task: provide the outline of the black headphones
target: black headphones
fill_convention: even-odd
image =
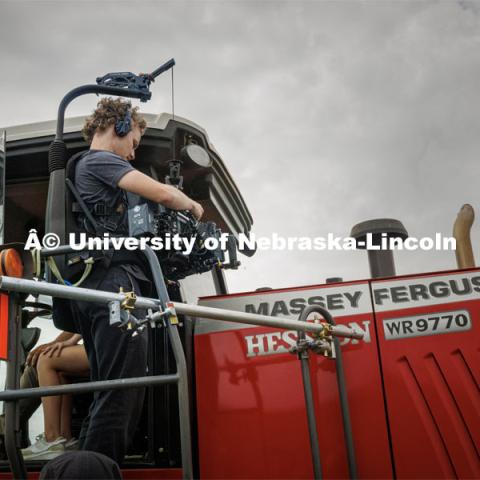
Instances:
[[[115,124],[115,132],[117,136],[122,137],[126,136],[130,131],[131,129],[132,119],[131,108],[129,105],[125,114],[123,118],[124,119],[119,119]]]

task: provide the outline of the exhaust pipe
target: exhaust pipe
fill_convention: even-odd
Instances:
[[[453,229],[453,235],[456,240],[456,258],[458,269],[470,268],[475,268],[475,263],[470,234],[471,228],[473,224],[475,216],[473,207],[469,204],[464,204],[461,208],[457,216]]]
[[[392,239],[397,238],[404,240],[409,237],[405,228],[401,222],[397,220],[384,218],[365,221],[354,226],[351,231],[350,236],[356,239],[358,249],[367,249],[367,234],[371,235],[371,244],[377,246],[381,245],[382,238]],[[371,278],[387,277],[396,275],[393,253],[390,249],[388,250],[368,250],[368,256]]]

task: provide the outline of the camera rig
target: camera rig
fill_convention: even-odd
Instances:
[[[58,110],[56,135],[49,149],[49,183],[46,214],[46,231],[55,233],[59,237],[61,244],[66,244],[69,233],[76,231],[76,219],[71,210],[70,203],[76,201],[70,194],[71,189],[66,172],[68,154],[64,138],[64,124],[66,107],[75,99],[86,94],[100,94],[134,98],[144,102],[151,99],[150,87],[156,77],[169,70],[176,64],[172,58],[149,74],[135,74],[131,72],[122,72],[110,73],[96,79],[96,84],[82,85],[68,92],[61,101]],[[174,280],[180,279],[192,274],[205,272],[217,266],[225,268],[238,268],[236,240],[230,235],[225,249],[217,248],[207,249],[205,243],[207,238],[220,239],[221,232],[213,222],[197,222],[189,212],[178,212],[165,209],[159,206],[149,204],[148,210],[143,212],[148,220],[144,235],[161,237],[173,232],[182,237],[195,240],[191,251],[162,251],[157,253],[167,278]],[[180,175],[181,160],[172,155],[172,159],[169,163],[169,174],[164,181],[182,190],[184,181]],[[190,158],[196,165],[201,167],[203,161],[210,161],[208,153],[199,146],[193,143],[184,146],[182,150],[190,150]],[[66,278],[72,274],[75,264],[68,254],[57,258],[57,271]],[[51,279],[53,275],[57,276],[50,267],[47,271],[47,278]],[[224,261],[228,251],[228,264]]]
[[[226,269],[236,269],[240,264],[237,258],[237,242],[233,235],[223,233],[214,222],[200,222],[188,211],[176,211],[140,198],[135,206],[130,207],[128,212],[129,234],[133,237],[149,237],[153,245],[154,239],[159,240],[163,247],[156,251],[164,276],[170,280],[179,280],[191,275],[203,273],[209,271],[216,266]],[[183,179],[180,172],[182,161],[173,158],[169,163],[169,173],[165,178],[165,182],[180,189],[183,183]],[[179,239],[179,248],[164,248],[173,237]],[[226,253],[228,253],[228,262],[226,262]]]

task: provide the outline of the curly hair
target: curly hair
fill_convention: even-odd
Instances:
[[[115,99],[108,97],[107,98],[103,98],[98,102],[97,107],[91,116],[87,117],[84,126],[82,130],[82,134],[87,143],[91,144],[94,136],[97,131],[103,131],[111,125],[115,125],[117,121],[124,118],[128,110],[131,110],[132,122],[138,126],[143,133],[147,125],[145,119],[138,113],[138,107],[132,107],[130,101],[125,101],[120,98]]]

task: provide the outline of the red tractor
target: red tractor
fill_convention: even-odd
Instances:
[[[86,148],[80,134],[83,117],[63,121],[67,104],[81,93],[101,93],[148,100],[150,83],[155,76],[171,67],[171,61],[151,75],[109,74],[91,85],[74,89],[62,100],[57,121],[7,129],[0,146],[1,196],[0,357],[8,362],[6,388],[0,395],[5,411],[4,435],[6,458],[0,464],[0,479],[37,478],[43,462],[24,462],[19,452],[26,435],[18,424],[18,400],[27,397],[75,393],[74,424],[80,424],[93,390],[142,386],[148,389],[140,423],[122,469],[125,478],[281,479],[316,478],[480,478],[480,333],[480,271],[471,264],[460,264],[460,270],[396,277],[390,252],[371,259],[372,279],[348,282],[336,281],[323,284],[229,294],[223,269],[238,266],[235,238],[251,231],[252,217],[226,167],[202,128],[187,120],[170,115],[146,116],[149,125],[138,152],[137,168],[157,179],[169,177],[204,206],[208,235],[230,234],[227,252],[218,250],[179,263],[179,258],[157,256],[152,250],[145,250],[157,288],[156,298],[133,298],[122,292],[115,294],[65,285],[55,279],[50,265],[53,259],[61,276],[68,267],[72,252],[67,243],[71,225],[68,185],[65,180],[66,159]],[[51,322],[44,318],[52,296],[111,304],[111,322],[134,328],[149,328],[149,374],[145,377],[104,382],[88,382],[26,390],[18,389],[25,352],[38,339],[30,321],[48,331]],[[358,238],[370,232],[401,237],[407,235],[399,221],[377,222],[358,225],[352,234]],[[63,246],[25,251],[22,245],[34,228],[40,238],[46,231],[57,234]],[[134,321],[127,315],[132,303],[150,309],[147,318]],[[169,213],[161,219],[188,225],[188,219],[171,218]]]

